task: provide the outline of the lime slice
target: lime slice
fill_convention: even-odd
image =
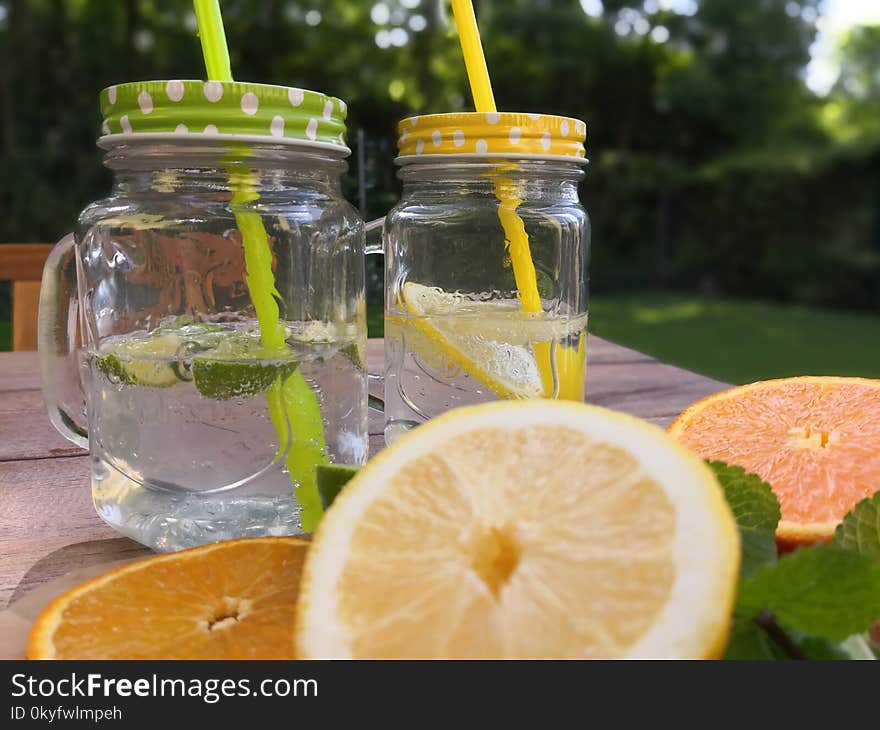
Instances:
[[[174,369],[175,359],[182,342],[181,338],[175,333],[168,333],[153,337],[133,338],[120,340],[109,345],[105,353],[95,356],[95,363],[98,369],[112,380],[127,384],[151,387],[169,387],[175,384],[179,379]]]
[[[296,370],[299,364],[291,351],[285,349],[280,351],[269,350],[263,346],[257,334],[246,332],[227,332],[210,350],[193,355],[191,371],[196,390],[205,397],[221,400],[251,396],[267,391],[279,377],[284,380]]]
[[[541,397],[545,391],[533,349],[535,343],[545,343],[568,336],[583,325],[574,320],[559,318],[551,319],[545,315],[524,313],[516,300],[475,301],[435,288],[409,282],[404,285],[402,294],[408,315],[405,325],[418,331],[423,338],[410,338],[414,350],[431,362],[437,354],[488,387],[500,397],[512,399]]]
[[[299,365],[296,361],[260,362],[246,362],[211,359],[206,357],[195,357],[192,364],[192,376],[196,388],[201,395],[210,398],[220,400],[246,397],[267,391],[280,376],[283,380],[295,371]]]
[[[328,509],[338,494],[350,479],[356,474],[360,467],[356,465],[333,464],[325,465],[320,463],[317,467],[317,486],[323,508]]]

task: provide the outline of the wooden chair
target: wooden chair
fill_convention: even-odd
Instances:
[[[0,281],[12,281],[12,326],[13,350],[37,350],[37,325],[40,285],[44,263],[54,244],[0,244]]]

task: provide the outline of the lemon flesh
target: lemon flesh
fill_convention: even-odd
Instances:
[[[475,301],[435,288],[408,281],[401,291],[406,313],[405,324],[419,334],[409,338],[414,349],[428,360],[437,360],[437,356],[458,367],[503,399],[525,399],[546,396],[583,400],[586,314],[573,318],[552,316],[544,312],[524,313],[518,300]],[[558,385],[553,383],[550,364],[550,346],[556,349]],[[580,335],[577,348],[556,347],[556,343],[573,335]],[[539,367],[535,352],[545,356],[545,367]]]
[[[527,402],[498,402],[454,410],[406,434],[357,473],[337,497],[318,530],[307,560],[298,608],[296,640],[300,656],[319,658],[621,658],[625,657],[704,658],[720,656],[726,643],[739,566],[739,538],[735,522],[714,476],[704,463],[658,428],[636,418],[593,406],[541,399]]]

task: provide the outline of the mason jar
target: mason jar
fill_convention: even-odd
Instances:
[[[555,398],[583,401],[585,388],[590,230],[588,217],[578,198],[578,182],[584,177],[586,125],[578,119],[542,114],[498,113],[459,113],[413,117],[399,122],[399,176],[403,185],[401,199],[384,220],[385,286],[385,434],[388,443],[401,433],[453,407],[495,399]]]
[[[340,177],[347,170],[343,102],[315,91],[255,84],[188,81],[153,81],[118,85],[102,91],[104,165],[114,173],[111,195],[86,207],[71,234],[58,243],[46,264],[41,294],[39,350],[45,398],[53,425],[70,440],[90,450],[92,495],[98,514],[120,532],[157,550],[172,550],[229,538],[311,532],[322,514],[315,473],[329,463],[363,464],[367,456],[366,335],[363,220],[342,195]]]

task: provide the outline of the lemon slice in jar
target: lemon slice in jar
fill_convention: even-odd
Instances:
[[[546,345],[575,333],[584,326],[578,320],[558,317],[552,318],[546,313],[524,313],[517,299],[479,301],[470,300],[460,295],[408,281],[401,290],[407,316],[399,323],[410,329],[410,340],[413,350],[430,363],[440,363],[459,368],[503,399],[524,399],[541,397],[553,392],[552,384],[543,382],[535,356],[534,345]],[[582,382],[584,346],[576,349],[557,347],[557,351],[580,353]]]

